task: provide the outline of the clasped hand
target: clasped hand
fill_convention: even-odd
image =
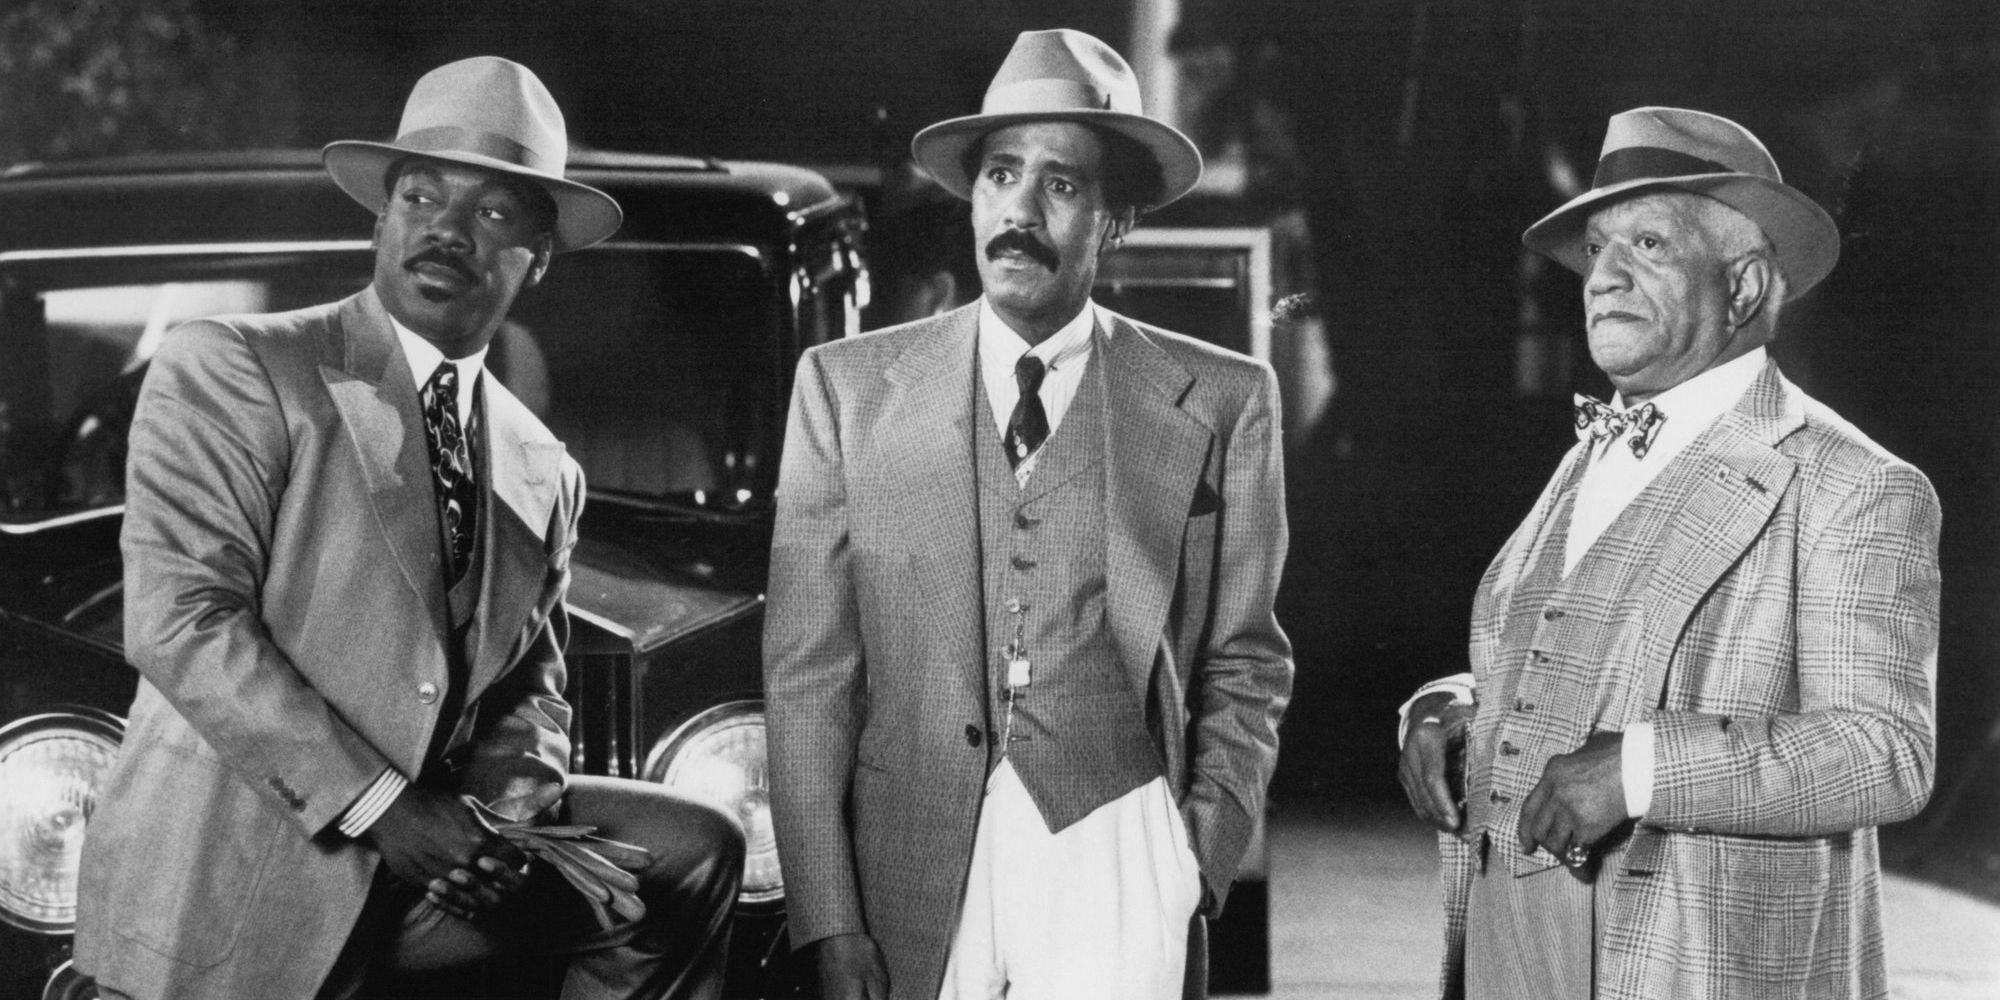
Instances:
[[[500,903],[524,885],[527,856],[499,835],[465,800],[443,791],[414,784],[404,789],[363,836],[382,854],[384,864],[400,881],[425,891],[427,900],[445,912],[466,920]]]
[[[1593,733],[1577,751],[1551,756],[1538,783],[1523,802],[1517,837],[1520,850],[1529,854],[1538,846],[1561,858],[1572,847],[1591,848],[1627,819],[1622,776],[1622,733],[1603,731]],[[1570,859],[1572,866],[1581,861]]]

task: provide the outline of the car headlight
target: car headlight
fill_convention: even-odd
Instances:
[[[738,905],[762,908],[782,902],[784,890],[769,802],[765,718],[761,700],[738,700],[717,705],[695,715],[654,744],[647,756],[643,776],[684,795],[706,802],[738,818],[745,832],[747,851]]]
[[[65,709],[17,719],[0,728],[0,920],[28,931],[52,935],[69,934],[75,923],[78,871],[87,821],[95,806],[97,793],[115,758],[124,728],[122,720],[91,708]]]

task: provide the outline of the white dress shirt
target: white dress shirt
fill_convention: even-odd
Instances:
[[[1022,354],[1033,354],[1048,367],[1038,393],[1047,416],[1051,438],[1055,433],[1078,390],[1092,350],[1092,333],[1098,322],[1098,307],[1088,300],[1081,311],[1053,335],[1032,347],[994,311],[989,301],[981,297],[977,347],[980,372],[999,433],[1004,439],[1011,416],[1021,394],[1013,373]],[[1039,456],[1039,448],[1015,468],[1016,480],[1025,485]]]
[[[1674,457],[1683,451],[1741,399],[1766,365],[1767,353],[1761,346],[1740,357],[1710,369],[1655,396],[1650,402],[1665,416],[1643,459],[1632,454],[1627,434],[1594,443],[1579,485],[1565,541],[1564,575],[1572,571],[1589,548]],[[1654,725],[1649,721],[1637,721],[1626,728],[1621,745],[1621,776],[1628,817],[1641,817],[1651,808],[1655,755]],[[1465,672],[1426,683],[1400,708],[1399,743],[1407,732],[1410,707],[1420,698],[1437,691],[1452,692],[1454,704],[1471,704],[1475,687],[1474,675]],[[1621,394],[1610,405],[1620,413],[1627,409]]]
[[[440,364],[450,361],[457,369],[459,390],[455,401],[461,428],[469,426],[477,386],[487,352],[486,347],[463,359],[448,359],[432,344],[397,321],[392,316],[390,320],[406,358],[415,385],[420,393]],[[384,770],[345,811],[337,825],[339,832],[351,838],[359,836],[372,826],[409,784],[409,779],[390,767]]]

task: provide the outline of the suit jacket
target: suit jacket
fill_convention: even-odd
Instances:
[[[869,932],[882,944],[896,997],[935,997],[959,907],[986,775],[987,750],[969,735],[987,727],[987,672],[972,428],[974,387],[977,304],[937,318],[815,348],[799,364],[782,465],[765,645],[774,817],[787,879],[791,934],[796,945],[844,932]],[[1277,749],[1277,726],[1291,686],[1290,648],[1271,611],[1287,540],[1275,379],[1267,365],[1179,336],[1116,317],[1099,332],[1093,365],[1105,366],[1107,623],[1134,696],[1143,699],[1215,908],[1233,880],[1263,804]]]
[[[484,577],[465,652],[469,678],[462,716],[444,719],[448,627],[437,512],[417,391],[383,306],[371,288],[338,303],[290,313],[197,320],[174,331],[151,363],[132,428],[124,535],[126,655],[143,675],[123,749],[91,820],[80,885],[77,963],[105,984],[137,996],[312,998],[350,932],[376,871],[378,855],[332,827],[385,766],[412,778],[441,762],[425,758],[435,727],[449,727],[445,753],[461,789],[487,800],[558,795],[567,767],[563,597],[584,483],[560,444],[494,378],[484,378]]]
[[[1635,828],[1622,863],[1596,877],[1612,880],[1612,905],[1598,928],[1598,998],[1810,998],[1884,996],[1875,825],[1908,818],[1921,808],[1933,786],[1934,680],[1939,618],[1938,503],[1928,481],[1767,366],[1741,401],[1695,441],[1623,513],[1586,558],[1651,560],[1643,588],[1607,597],[1612,631],[1601,670],[1636,684],[1657,734],[1652,807]],[[1582,446],[1570,453],[1531,513],[1493,561],[1476,593],[1470,657],[1481,682],[1510,666],[1496,656],[1513,586],[1527,574],[1533,541],[1552,517]],[[1443,836],[1448,926],[1444,992],[1462,994],[1465,909],[1477,848]],[[1517,849],[1496,839],[1487,864],[1499,865]],[[1483,702],[1479,715],[1507,708]]]

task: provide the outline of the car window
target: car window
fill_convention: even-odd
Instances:
[[[491,371],[550,426],[584,467],[594,493],[645,501],[734,510],[767,502],[783,415],[779,298],[783,287],[766,277],[761,259],[746,247],[614,247],[558,257],[543,284],[520,297],[490,356]],[[147,362],[176,325],[204,315],[285,310],[335,300],[366,285],[371,258],[360,245],[336,251],[215,254],[181,258],[158,254],[16,261],[0,265],[0,520],[24,525],[113,507],[122,502],[125,437]]]

